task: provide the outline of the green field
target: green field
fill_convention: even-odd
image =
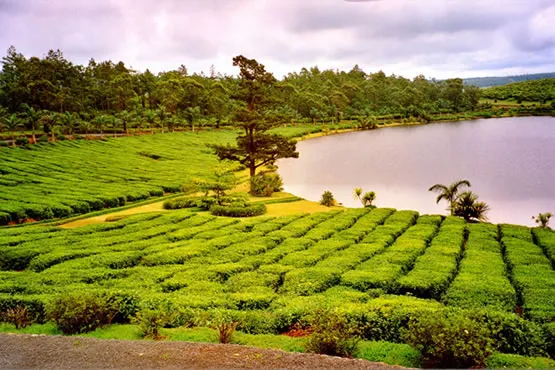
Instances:
[[[79,302],[82,296],[109,297],[125,303],[113,325],[91,332],[91,336],[139,339],[138,328],[127,323],[140,310],[153,309],[170,314],[163,333],[172,340],[214,340],[214,332],[198,332],[206,320],[224,313],[239,323],[236,343],[304,351],[304,339],[281,336],[293,328],[308,328],[316,309],[331,307],[364,331],[358,357],[411,366],[419,366],[418,351],[405,345],[407,329],[419,317],[452,317],[475,322],[493,338],[492,350],[496,352],[488,361],[497,367],[553,363],[514,356],[555,356],[555,231],[514,225],[468,224],[458,218],[383,208],[333,209],[319,214],[292,207],[303,202],[268,204],[273,214],[249,219],[218,217],[192,210],[177,210],[116,217],[114,221],[68,229],[45,223],[0,228],[0,322],[9,310],[25,306],[34,324],[27,332],[60,333],[49,319],[59,297],[69,297]],[[175,133],[90,141],[81,140],[39,144],[24,148],[0,148],[0,220],[3,224],[29,218],[47,220],[123,206],[151,197],[190,189],[196,180],[210,178],[218,161],[206,144],[232,142],[237,131],[223,130],[198,133]],[[278,132],[295,138],[328,129],[350,128],[345,124],[338,126],[304,125],[274,129]],[[0,331],[14,331],[12,324],[1,324]],[[261,200],[272,203],[284,201],[277,198]]]
[[[365,339],[401,342],[402,331],[411,316],[424,312],[430,315],[453,310],[502,329],[497,335],[496,349],[504,352],[534,355],[548,353],[555,317],[555,232],[510,225],[467,224],[454,217],[420,215],[413,211],[396,211],[392,209],[349,209],[343,211],[246,220],[216,217],[182,210],[133,216],[114,222],[74,229],[64,229],[40,225],[0,229],[0,308],[4,309],[22,304],[33,311],[39,322],[44,319],[45,306],[55,297],[96,292],[124,294],[142,307],[163,307],[174,314],[170,326],[193,325],[196,316],[220,309],[242,318],[239,331],[256,334],[277,334],[288,330],[294,323],[304,323],[316,307],[331,305],[361,324],[370,324]]]
[[[66,141],[33,145],[26,148],[0,148],[0,225],[29,218],[37,220],[65,217],[118,206],[166,193],[183,191],[183,186],[191,186],[195,178],[205,178],[211,176],[218,161],[206,144],[232,143],[236,133],[233,129],[215,132],[181,133],[100,140],[88,140]]]

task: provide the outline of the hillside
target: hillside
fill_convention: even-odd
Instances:
[[[534,80],[549,78],[555,78],[555,71],[550,73],[544,73],[530,74],[507,76],[496,76],[484,77],[466,78],[462,80],[465,85],[474,85],[480,87],[485,87],[500,86],[512,83]]]
[[[513,100],[519,102],[538,102],[544,104],[549,102],[555,100],[555,78],[550,78],[548,79],[544,79],[507,84],[508,85],[487,88],[482,90],[482,98],[502,100]]]

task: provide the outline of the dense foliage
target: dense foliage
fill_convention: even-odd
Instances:
[[[198,178],[215,181],[212,168],[218,164],[217,159],[206,146],[207,143],[230,142],[236,133],[232,131],[220,131],[216,133],[206,132],[201,137],[193,133],[182,133],[114,139],[36,144],[29,149],[19,148],[0,148],[0,225],[29,218],[37,220],[64,217],[117,206],[170,192],[179,192],[195,188]]]
[[[110,223],[73,229],[39,226],[0,229],[0,311],[25,306],[32,320],[41,322],[51,317],[72,318],[85,307],[116,301],[119,308],[108,316],[119,322],[127,321],[137,312],[145,309],[169,313],[164,325],[172,327],[194,324],[223,312],[233,318],[238,330],[251,333],[277,333],[289,331],[293,325],[308,327],[318,308],[333,307],[338,329],[355,327],[364,339],[421,343],[426,334],[407,340],[405,329],[411,325],[423,333],[445,331],[445,345],[458,340],[451,327],[436,322],[418,321],[419,317],[444,317],[457,325],[470,324],[463,363],[483,362],[484,354],[495,351],[533,356],[554,355],[550,344],[555,316],[555,274],[552,267],[555,248],[555,233],[548,229],[534,229],[510,225],[468,224],[456,217],[422,216],[413,211],[362,208],[275,218],[266,217],[244,220],[202,215],[186,210],[133,216]],[[99,321],[85,317],[80,324],[87,328]],[[98,300],[91,297],[120,297],[115,301]],[[328,344],[328,333],[322,332],[321,343]],[[484,348],[481,343],[486,337],[491,339]],[[481,339],[470,341],[477,332]],[[75,297],[69,302],[59,297]],[[71,327],[79,327],[69,320]]]
[[[43,57],[25,57],[11,46],[2,60],[3,65],[0,74],[0,119],[3,127],[10,132],[24,127],[28,130],[42,131],[54,138],[60,133],[127,132],[131,126],[145,130],[164,129],[172,130],[183,125],[193,130],[200,126],[221,124],[239,119],[245,107],[240,104],[243,94],[242,77],[222,75],[211,69],[209,74],[189,74],[185,66],[155,75],[148,70],[140,72],[129,69],[124,62],[96,61],[92,58],[86,66],[73,64],[64,57],[61,51],[50,51]],[[475,86],[464,86],[461,78],[442,81],[430,81],[419,75],[411,80],[394,75],[386,76],[383,72],[367,73],[355,66],[349,71],[321,70],[316,66],[283,76],[270,91],[263,112],[264,117],[270,117],[281,122],[303,121],[307,122],[328,121],[369,116],[393,115],[399,118],[411,116],[429,120],[429,114],[456,112],[476,109],[481,91]]]
[[[484,98],[500,100],[513,100],[519,103],[524,102],[539,102],[543,104],[555,101],[555,78],[547,78],[544,79],[514,83],[502,86],[498,86],[485,89],[482,90],[482,95]]]

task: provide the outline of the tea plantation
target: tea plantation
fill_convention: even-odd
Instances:
[[[41,220],[65,217],[118,206],[170,192],[180,192],[196,178],[205,178],[211,175],[218,160],[206,144],[232,143],[237,133],[231,130],[222,130],[217,132],[185,133],[130,137],[118,139],[64,141],[53,143],[44,143],[23,147],[11,148],[0,148],[0,225],[19,222],[25,219]]]
[[[458,218],[419,214],[411,211],[378,208],[358,209],[274,218],[262,217],[245,220],[217,217],[183,210],[133,216],[114,222],[74,229],[35,225],[0,229],[0,311],[22,305],[28,308],[37,322],[45,321],[48,305],[56,298],[95,293],[111,294],[126,302],[126,315],[131,315],[142,307],[158,308],[172,313],[169,327],[195,325],[199,317],[218,310],[241,318],[238,330],[249,333],[283,333],[296,325],[302,327],[316,307],[333,306],[362,328],[366,339],[403,342],[403,334],[412,319],[419,316],[458,315],[462,318],[471,318],[491,332],[496,351],[526,355],[554,355],[555,319],[555,233],[551,230],[510,225],[466,224]]]

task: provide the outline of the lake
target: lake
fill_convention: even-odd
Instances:
[[[325,190],[331,190],[337,201],[348,207],[361,207],[360,202],[353,197],[353,188],[362,187],[364,191],[375,191],[377,196],[374,204],[380,207],[417,210],[422,214],[447,214],[445,201],[438,205],[435,201],[437,194],[427,191],[430,186],[437,183],[448,185],[458,179],[468,179],[472,185],[471,190],[479,194],[479,200],[485,201],[491,209],[487,214],[491,222],[535,225],[530,216],[549,211],[555,214],[555,117],[520,117],[439,123],[417,126],[404,126],[326,136],[299,142],[296,146],[301,156],[297,159],[283,159],[278,161],[279,172],[284,181],[286,191],[310,200],[318,201]]]

